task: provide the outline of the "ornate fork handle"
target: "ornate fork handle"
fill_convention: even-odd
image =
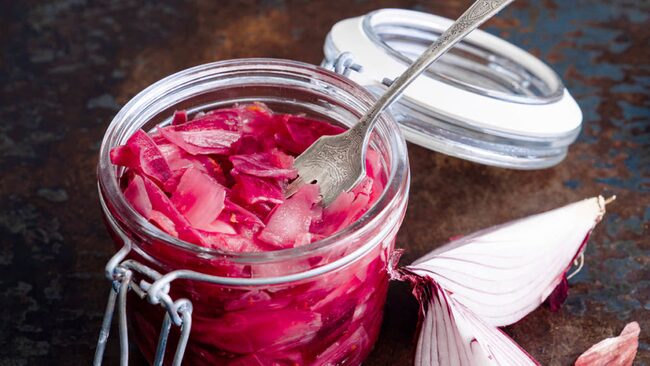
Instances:
[[[369,134],[380,114],[394,102],[403,92],[406,87],[435,61],[468,34],[515,0],[478,0],[459,17],[456,22],[443,33],[430,47],[426,49],[420,57],[412,63],[410,67],[394,81],[374,105],[349,132],[363,137],[364,152],[368,142]]]

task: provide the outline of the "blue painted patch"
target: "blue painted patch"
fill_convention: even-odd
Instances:
[[[583,88],[583,93],[579,92],[580,87],[572,88],[572,92],[578,99],[578,103],[581,108],[583,115],[583,120],[586,124],[590,121],[597,121],[600,117],[597,112],[597,109],[601,102],[601,100],[598,96],[592,95],[579,95],[581,94],[585,94],[588,92]]]
[[[625,180],[621,178],[617,177],[611,177],[609,178],[596,178],[595,181],[606,185],[622,189],[627,189],[632,191],[643,192],[650,192],[650,178],[644,178],[632,180]],[[594,164],[600,168],[606,167],[613,168],[612,164]]]
[[[567,180],[563,182],[564,186],[574,190],[579,188],[581,186],[581,182],[578,180]]]
[[[643,234],[642,220],[636,216],[632,216],[628,218],[621,218],[617,213],[611,213],[606,216],[606,225],[607,234],[611,237],[618,237],[624,233],[634,233],[638,235]]]
[[[608,157],[612,158],[618,156],[618,154],[621,152],[618,149],[614,148],[610,148],[608,151]]]
[[[587,307],[582,297],[575,296],[571,296],[569,291],[569,296],[564,306],[569,313],[573,315],[582,316],[586,313]]]
[[[608,270],[609,275],[615,278],[620,281],[626,281],[627,277],[630,272],[640,270],[642,269],[642,266],[632,258],[628,257],[624,258],[612,258],[606,259],[603,263],[604,267]]]
[[[611,162],[602,161],[598,161],[594,163],[594,167],[596,168],[603,169],[613,169],[615,165]],[[612,177],[614,178],[602,178],[603,182],[604,183],[609,184],[615,186],[621,186],[625,183],[621,182],[617,182],[621,179],[617,177]],[[607,183],[606,181],[610,179],[612,183]],[[598,178],[597,181],[599,181]]]
[[[586,283],[591,282],[590,267],[586,264],[585,264],[582,269],[569,280],[569,282],[571,285],[579,283]]]
[[[619,101],[619,105],[621,105],[624,115],[625,120],[630,120],[635,118],[644,117],[646,118],[650,116],[650,112],[648,106],[638,106],[630,103],[626,101]]]
[[[644,84],[643,80],[636,80],[632,83],[618,83],[614,85],[610,88],[610,91],[616,93],[647,93],[648,91],[647,85],[650,85],[650,77]]]

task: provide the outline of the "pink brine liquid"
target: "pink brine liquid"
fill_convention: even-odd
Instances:
[[[367,176],[351,192],[342,193],[328,208],[321,208],[318,185],[306,185],[290,198],[283,196],[288,182],[296,176],[292,160],[321,136],[341,133],[343,129],[328,123],[296,115],[274,113],[263,104],[255,103],[188,116],[186,112],[175,112],[172,124],[147,133],[141,130],[132,135],[126,144],[111,150],[111,162],[126,168],[120,182],[125,198],[141,216],[168,234],[198,246],[230,252],[264,252],[299,247],[333,235],[356,221],[378,200],[388,179],[378,153],[370,148],[366,160]],[[368,354],[378,335],[388,282],[387,261],[393,247],[394,235],[389,235],[386,241],[345,266],[312,278],[277,285],[245,287],[217,285],[194,281],[173,282],[170,296],[190,299],[194,306],[192,328],[184,360],[187,365],[272,365],[283,366],[312,365],[359,365]],[[271,277],[279,273],[294,273],[314,268],[346,254],[342,248],[294,261],[282,261],[253,265],[241,265],[224,258],[201,259],[180,249],[154,241],[140,243],[142,252],[156,259],[155,268],[163,273],[171,269],[188,269],[217,276],[250,278]],[[129,310],[135,341],[147,359],[152,363],[164,310],[130,295]],[[165,361],[170,364],[178,334],[173,332]],[[145,258],[135,253],[132,258],[146,262]]]

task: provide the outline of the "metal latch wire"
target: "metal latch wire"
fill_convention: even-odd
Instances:
[[[120,341],[120,366],[127,366],[129,357],[128,329],[126,308],[128,291],[133,290],[139,298],[146,299],[152,283],[163,277],[159,272],[136,261],[129,259],[125,260],[132,247],[130,240],[124,239],[125,244],[108,262],[106,266],[106,273],[111,281],[111,286],[94,358],[93,365],[98,366],[102,364],[104,352],[109,336],[113,317],[117,303],[119,337]],[[172,364],[176,366],[181,365],[191,328],[192,303],[187,299],[172,300],[168,293],[170,286],[162,286],[156,295],[158,302],[166,311],[158,341],[153,366],[162,366],[172,324],[180,327],[181,332]],[[135,273],[144,278],[137,284],[133,278]]]
[[[336,57],[333,61],[329,62],[324,62],[321,66],[325,68],[329,69],[337,73],[346,77],[350,75],[351,71],[362,72],[363,70],[363,66],[356,63],[353,56],[350,52],[343,52]]]

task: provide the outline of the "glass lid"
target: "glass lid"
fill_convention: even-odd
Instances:
[[[401,125],[407,140],[433,150],[485,164],[518,169],[536,169],[554,166],[565,157],[569,146],[580,132],[582,113],[556,73],[541,61],[525,51],[497,37],[477,29],[434,64],[405,90],[404,96],[390,109]],[[334,25],[326,39],[323,65],[342,73],[377,94],[383,93],[388,83],[404,71],[453,21],[442,17],[420,12],[396,9],[381,9],[360,17],[343,20]]]

